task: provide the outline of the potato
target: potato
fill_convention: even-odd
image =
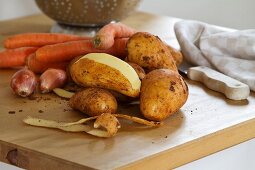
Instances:
[[[98,87],[113,90],[123,94],[134,98],[139,96],[140,90],[141,82],[137,74],[133,68],[126,62],[115,57],[104,53],[91,53],[82,57],[75,62],[70,66],[70,74],[74,82],[82,86],[87,87]]]
[[[128,62],[128,64],[132,66],[138,75],[140,80],[141,79],[142,80],[145,76],[146,74],[143,68],[137,64],[136,63]]]
[[[179,110],[183,106],[186,101],[188,97],[188,87],[182,77],[177,73],[168,69],[160,69],[149,72],[142,81],[141,91],[140,98],[140,108],[141,112],[147,119],[157,121],[161,121],[165,119]]]
[[[76,57],[70,61],[70,62],[66,68],[66,72],[68,81],[68,83],[74,83],[72,77],[71,76],[70,69],[72,65],[73,64],[81,58],[83,56],[78,56]]]
[[[127,44],[127,49],[128,53],[127,60],[130,62],[136,63],[137,64],[144,68],[146,72],[147,72],[151,71],[155,69],[166,68],[177,72],[177,69],[176,64],[167,46],[158,37],[148,33],[143,32],[139,32],[130,37],[130,38]]]
[[[183,60],[183,56],[181,52],[174,48],[169,45],[166,44],[166,45],[168,48],[173,58],[174,59],[177,66],[181,64]]]
[[[76,93],[70,98],[69,103],[70,107],[76,110],[78,110],[90,116],[95,116],[100,115],[103,113],[115,113],[117,109],[117,102],[113,95],[111,93],[104,89],[96,88],[88,88],[86,89]]]

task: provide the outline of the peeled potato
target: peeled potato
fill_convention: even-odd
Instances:
[[[155,69],[166,68],[177,72],[177,69],[176,64],[167,46],[158,37],[148,33],[143,32],[139,32],[130,37],[130,38],[127,44],[128,55],[127,58],[128,62],[132,62],[137,64],[144,68],[147,72],[151,71]]]
[[[111,93],[104,89],[96,88],[88,88],[86,89],[76,93],[70,98],[69,103],[70,107],[74,109],[78,110],[88,115],[93,116],[97,116],[102,114],[103,113],[115,113],[117,109],[117,102],[113,95]]]
[[[135,70],[126,62],[108,54],[102,53],[90,53],[80,58],[70,66],[70,74],[74,82],[82,86],[87,87],[99,87],[116,91],[125,95],[132,97],[139,97],[141,82]]]
[[[147,119],[155,121],[161,121],[165,119],[179,110],[183,106],[186,101],[188,97],[188,88],[184,80],[179,74],[168,69],[160,69],[149,72],[142,81],[140,100],[140,109],[142,113]]]

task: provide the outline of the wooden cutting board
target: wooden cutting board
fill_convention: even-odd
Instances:
[[[25,125],[22,121],[25,117],[30,116],[47,119],[63,121],[75,121],[85,116],[80,113],[72,110],[68,107],[68,102],[60,98],[53,94],[42,95],[38,94],[33,98],[20,98],[14,95],[9,87],[10,77],[17,70],[1,69],[0,75],[0,160],[4,162],[11,163],[20,167],[28,169],[74,169],[76,170],[83,169],[169,169],[174,168],[250,139],[255,137],[255,94],[252,92],[248,99],[243,101],[232,101],[227,99],[221,94],[210,90],[198,83],[187,80],[190,94],[187,103],[174,115],[165,121],[164,126],[157,128],[147,128],[131,122],[122,121],[122,128],[115,137],[107,139],[97,138],[84,133],[69,133],[53,129],[41,128]],[[172,24],[179,20],[174,18],[154,16],[154,15],[138,12],[123,22],[133,26],[141,30],[156,33],[171,43],[176,44],[172,31]],[[48,32],[53,22],[42,15],[38,15],[10,21],[0,22],[0,31],[2,38],[16,33],[27,32]],[[129,113],[139,115],[139,105],[121,105],[118,112]]]

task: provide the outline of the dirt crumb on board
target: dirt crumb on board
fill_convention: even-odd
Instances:
[[[15,114],[17,112],[13,111],[10,111],[7,113],[11,114]]]
[[[46,97],[42,100],[46,101],[47,100],[51,100],[51,98],[50,97]]]
[[[38,98],[36,96],[32,95],[27,97],[29,98],[27,99],[32,100],[36,100]]]
[[[41,113],[45,112],[42,110],[37,111],[40,113]]]

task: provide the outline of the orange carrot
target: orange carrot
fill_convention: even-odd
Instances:
[[[40,47],[46,45],[54,44],[59,43],[71,41],[82,40],[86,39],[90,39],[92,38],[79,36],[73,35],[64,34],[52,33],[23,33],[25,34],[20,34],[12,36],[4,40],[4,47],[9,49],[23,47]]]
[[[12,49],[8,49],[1,52],[0,53],[0,68],[5,68],[21,66],[25,65],[25,58],[30,55],[30,54],[35,52],[38,48],[36,47],[21,47],[23,48]]]
[[[65,70],[69,63],[70,62],[65,62],[49,63],[45,63],[41,62],[36,59],[35,53],[32,54],[26,58],[26,64],[29,70],[33,71],[35,73],[42,73],[48,69],[48,68],[52,68]]]
[[[121,23],[111,23],[104,26],[104,27],[99,30],[99,31],[93,39],[93,43],[95,48],[100,49],[107,49],[111,47],[114,43],[114,39],[117,38],[128,38],[133,35],[136,31],[132,28],[125,25]]]
[[[69,61],[78,56],[83,55],[90,53],[107,53],[123,59],[126,55],[126,44],[128,40],[127,38],[122,38],[120,39],[116,39],[115,43],[114,44],[110,49],[104,50],[95,49],[91,40],[85,40],[75,41],[46,46],[39,48],[36,52],[36,59],[39,61],[46,63],[58,62]]]

